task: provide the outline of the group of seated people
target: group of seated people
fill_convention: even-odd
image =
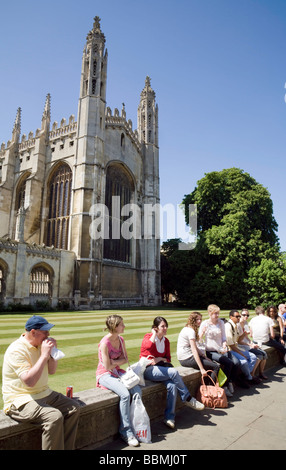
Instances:
[[[263,307],[256,307],[256,316],[248,323],[249,313],[247,309],[230,311],[228,320],[220,318],[220,308],[213,304],[208,307],[209,319],[202,321],[202,315],[198,312],[193,312],[189,315],[186,325],[179,334],[177,344],[177,358],[182,366],[198,369],[207,381],[209,372],[211,379],[216,382],[220,367],[226,376],[224,387],[225,392],[228,397],[233,397],[234,384],[244,388],[248,388],[267,379],[264,373],[267,355],[262,345],[274,346],[278,350],[283,366],[286,349],[284,345],[285,337],[281,309],[279,315],[276,307],[268,307],[266,316]],[[164,383],[167,390],[167,401],[165,411],[164,422],[170,429],[175,429],[175,410],[177,394],[185,405],[200,411],[204,409],[204,405],[190,395],[189,391],[178,372],[171,362],[170,343],[167,337],[168,321],[164,318],[159,316],[154,319],[151,331],[144,336],[140,351],[140,358],[144,357],[148,359],[148,364],[144,372],[144,378],[151,381]],[[99,362],[96,374],[97,378],[97,386],[114,391],[119,397],[120,425],[119,432],[124,441],[130,446],[138,446],[139,442],[134,435],[130,421],[130,395],[137,393],[142,394],[139,384],[128,390],[118,377],[125,372],[121,367],[127,360],[127,352],[122,334],[125,327],[122,317],[115,315],[107,316],[106,325],[108,333],[99,344]]]
[[[234,384],[246,388],[268,379],[264,373],[267,355],[262,345],[275,347],[278,351],[281,364],[285,365],[284,359],[286,351],[285,340],[286,305],[270,306],[266,315],[263,307],[256,307],[256,316],[248,322],[249,313],[247,309],[230,311],[228,319],[220,318],[220,308],[213,304],[208,307],[209,318],[203,321],[200,312],[192,312],[189,316],[186,324],[179,334],[177,344],[177,359],[182,366],[199,369],[204,380],[216,381],[221,368],[227,379],[223,386],[227,397],[233,396]],[[42,317],[35,315],[26,322],[24,333],[8,347],[4,356],[2,373],[3,377],[2,389],[5,413],[16,421],[38,425],[42,428],[42,450],[74,449],[80,408],[76,401],[50,389],[48,383],[48,375],[56,373],[58,356],[57,341],[50,336],[50,330],[55,326]],[[101,340],[98,346],[98,364],[96,372],[96,385],[113,391],[119,396],[120,435],[128,445],[138,447],[139,443],[132,430],[130,419],[131,396],[137,393],[142,396],[140,384],[128,389],[119,378],[125,373],[121,366],[129,362],[123,335],[125,327],[122,316],[111,315],[106,318],[106,328],[108,332]],[[151,331],[144,336],[140,350],[140,359],[145,358],[144,378],[151,381],[164,383],[167,390],[167,400],[164,419],[165,424],[171,429],[175,429],[175,412],[177,393],[185,405],[200,412],[205,406],[191,395],[178,371],[171,363],[170,343],[167,337],[168,322],[165,318],[158,316],[154,319]]]

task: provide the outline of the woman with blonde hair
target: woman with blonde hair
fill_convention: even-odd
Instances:
[[[120,423],[119,431],[122,438],[129,446],[138,446],[139,442],[135,437],[131,428],[130,419],[130,400],[132,395],[136,393],[142,394],[139,384],[129,390],[125,386],[120,380],[120,376],[126,372],[120,367],[128,361],[127,353],[124,340],[121,335],[124,331],[125,326],[122,317],[118,315],[109,315],[106,320],[106,330],[108,330],[108,334],[102,338],[98,346],[98,353],[99,361],[96,373],[97,386],[103,388],[111,390],[118,395],[120,399],[119,403]]]
[[[200,325],[202,321],[202,315],[198,312],[192,312],[189,316],[186,324],[179,334],[177,345],[177,357],[181,365],[187,367],[192,367],[200,370],[202,376],[208,376],[207,371],[211,369],[212,373],[210,375],[214,382],[216,382],[217,376],[220,368],[219,364],[206,357],[205,345],[199,341],[199,335],[198,333]]]
[[[203,321],[200,326],[199,331],[199,335],[201,339],[204,338],[206,347],[206,354],[208,358],[219,363],[222,367],[224,372],[227,377],[227,381],[225,382],[224,387],[227,396],[231,397],[234,391],[232,382],[236,379],[238,371],[238,366],[235,365],[227,348],[224,321],[219,318],[220,312],[220,308],[214,304],[210,304],[208,308],[209,319]]]

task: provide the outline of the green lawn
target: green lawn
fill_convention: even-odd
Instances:
[[[66,387],[72,385],[75,392],[96,387],[95,374],[98,358],[97,349],[99,341],[108,332],[104,331],[106,317],[110,314],[118,314],[122,316],[126,327],[124,335],[130,363],[138,362],[141,342],[144,334],[150,331],[153,319],[160,314],[167,319],[169,326],[167,336],[171,343],[172,363],[176,366],[178,362],[176,356],[176,346],[178,334],[185,324],[191,310],[163,308],[151,310],[145,309],[123,310],[45,313],[41,314],[50,322],[55,324],[51,334],[57,340],[58,346],[65,354],[65,358],[59,361],[57,372],[54,376],[50,376],[49,383],[52,389],[65,393]],[[2,372],[3,356],[9,344],[19,337],[24,330],[24,325],[31,314],[10,314],[8,315],[0,315],[1,341],[0,348],[1,386],[2,384]],[[228,317],[229,311],[221,311],[221,317]],[[206,311],[201,311],[203,319],[208,318]],[[3,408],[2,393],[0,399],[0,408]]]

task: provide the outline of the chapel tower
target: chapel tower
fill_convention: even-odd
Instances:
[[[51,96],[47,95],[40,126],[36,131],[21,135],[21,107],[17,112],[11,140],[0,146],[0,300],[28,303],[45,300],[55,307],[61,301],[77,308],[117,308],[122,306],[159,305],[161,301],[160,284],[160,240],[154,225],[154,210],[159,204],[158,106],[148,75],[141,94],[137,117],[137,129],[133,129],[132,121],[126,117],[125,105],[113,112],[106,102],[107,82],[107,63],[108,55],[99,17],[95,17],[92,28],[87,35],[83,52],[77,118],[72,114],[67,122],[65,118],[51,124]],[[90,230],[98,213],[92,209],[98,206],[106,208],[103,237]],[[18,259],[11,264],[11,253]],[[146,208],[151,208],[146,217]],[[1,250],[1,243],[6,248]]]

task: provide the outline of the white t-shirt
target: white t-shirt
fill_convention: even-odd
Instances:
[[[250,320],[249,325],[250,328],[252,332],[252,336],[254,341],[258,343],[264,343],[270,340],[270,327],[273,326],[273,321],[270,317],[263,315],[265,314],[260,314]]]
[[[184,327],[179,334],[177,344],[177,356],[178,360],[185,360],[193,356],[192,350],[190,344],[190,340],[196,340],[196,337],[194,329],[190,327]]]

